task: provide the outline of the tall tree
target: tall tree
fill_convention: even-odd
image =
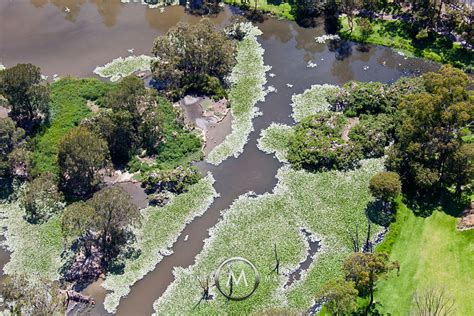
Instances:
[[[376,198],[380,200],[384,203],[384,208],[396,198],[401,192],[401,183],[400,178],[398,174],[394,172],[379,172],[373,176],[370,180],[369,185],[369,189],[372,195]]]
[[[235,55],[235,45],[233,41],[227,38],[224,32],[216,30],[210,20],[206,19],[202,19],[199,23],[192,25],[181,23],[169,30],[165,36],[158,37],[155,41],[152,53],[157,59],[152,65],[153,76],[169,94],[181,94],[190,89],[202,90],[204,85],[210,86],[216,81],[221,84],[224,84],[225,79],[230,73],[236,62]]]
[[[346,275],[346,280],[355,282],[355,288],[363,295],[369,295],[370,300],[366,310],[367,313],[373,304],[374,296],[373,297],[376,282],[386,276],[389,271],[399,267],[398,262],[390,262],[387,254],[383,253],[366,253],[356,252],[349,256],[344,263],[344,268]]]
[[[464,172],[450,163],[460,150],[462,145],[461,132],[472,119],[474,107],[474,91],[467,89],[471,82],[468,76],[461,71],[450,66],[444,66],[436,73],[428,73],[423,76],[426,91],[407,95],[399,106],[399,113],[400,123],[396,132],[396,143],[390,151],[386,166],[391,170],[397,171],[400,175],[405,188],[419,196],[432,196],[438,193],[441,188],[455,184],[462,187],[465,177],[459,174]]]
[[[9,168],[8,155],[24,140],[25,136],[25,131],[21,128],[17,128],[15,123],[12,119],[8,118],[0,118],[0,178],[9,176]]]
[[[53,174],[48,173],[44,173],[27,184],[20,200],[22,205],[25,209],[27,220],[33,223],[40,223],[46,221],[64,207],[62,193],[58,190],[57,179]]]
[[[340,9],[342,13],[346,14],[350,31],[352,34],[354,23],[353,23],[355,11],[360,8],[361,4],[360,0],[341,0],[340,5]]]
[[[107,187],[95,193],[91,200],[88,203],[94,208],[96,215],[95,227],[101,232],[102,240],[102,245],[113,244],[115,236],[116,237],[131,225],[137,224],[140,218],[140,213],[138,207],[133,204],[129,195],[120,187]]]
[[[327,311],[332,315],[349,315],[357,309],[357,298],[358,292],[353,281],[339,280],[331,280],[324,284],[321,290],[317,296],[317,299],[325,302],[324,306],[325,306]]]
[[[6,97],[11,108],[10,115],[18,125],[28,131],[31,131],[41,123],[47,120],[49,116],[49,86],[41,84],[41,75],[40,68],[31,64],[19,64],[15,66],[4,70],[0,72],[0,94]]]
[[[91,194],[97,187],[101,181],[101,173],[108,165],[108,157],[109,155],[106,142],[86,128],[82,127],[78,127],[73,129],[64,136],[61,141],[59,147],[58,159],[60,171],[60,186],[65,194],[74,197],[85,197]]]

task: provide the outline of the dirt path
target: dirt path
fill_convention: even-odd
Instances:
[[[352,128],[359,123],[359,118],[349,118],[348,121],[348,123],[344,128],[342,132],[341,138],[345,141],[349,141],[349,133]]]

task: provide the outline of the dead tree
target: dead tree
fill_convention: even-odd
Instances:
[[[275,266],[270,273],[275,272],[276,272],[278,276],[279,274],[280,260],[278,256],[276,245],[275,243],[274,246],[274,251],[275,259],[276,263]]]
[[[371,223],[369,217],[368,220],[368,226],[366,240],[363,251],[366,252],[373,252],[372,245],[372,243],[370,239],[371,231]]]
[[[358,226],[356,223],[356,228],[355,235],[350,234],[352,235],[351,236],[353,246],[353,250],[354,252],[358,252],[360,251],[359,236]]]
[[[444,288],[438,289],[434,288],[430,288],[425,290],[420,293],[417,291],[414,295],[414,303],[413,310],[414,314],[422,316],[440,316],[449,315],[454,313],[455,300],[447,295]]]
[[[200,299],[194,307],[195,308],[200,305],[201,302],[203,301],[207,301],[212,299],[212,295],[210,295],[209,287],[210,289],[209,280],[209,276],[207,276],[205,280],[199,279],[199,283],[202,289],[202,294]]]

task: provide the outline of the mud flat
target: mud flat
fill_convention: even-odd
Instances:
[[[207,156],[210,151],[222,142],[231,131],[232,116],[231,116],[226,100],[214,101],[206,97],[198,97],[186,96],[175,105],[180,106],[185,115],[185,122],[189,127],[199,129],[203,134],[204,143],[203,150],[205,156]]]

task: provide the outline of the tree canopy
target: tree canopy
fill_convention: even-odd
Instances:
[[[463,171],[456,167],[460,162],[454,163],[454,160],[464,157],[469,152],[460,153],[462,145],[462,131],[472,119],[474,106],[474,92],[467,89],[472,81],[462,71],[449,66],[444,66],[436,73],[428,73],[423,76],[425,91],[411,94],[406,96],[399,106],[399,113],[400,123],[396,130],[396,141],[390,152],[387,162],[388,168],[399,173],[405,188],[420,196],[433,196],[444,187],[455,184],[459,187],[466,184],[467,178],[463,173],[468,172],[469,168]]]
[[[77,197],[86,197],[92,193],[97,187],[101,181],[101,173],[108,165],[108,157],[109,155],[106,142],[93,133],[85,127],[77,127],[68,132],[61,140],[59,147],[58,159],[60,170],[60,185],[63,191],[67,195]]]
[[[15,66],[4,70],[0,72],[0,94],[7,98],[8,103],[11,108],[11,112],[9,114],[18,125],[28,131],[35,129],[43,122],[48,120],[49,116],[49,86],[46,84],[41,84],[41,72],[39,67],[31,64],[18,64]]]
[[[235,55],[235,44],[221,31],[216,31],[209,19],[202,19],[199,23],[192,25],[181,23],[169,30],[166,35],[158,37],[155,41],[152,52],[156,59],[152,65],[153,77],[169,96],[181,96],[189,90],[203,91],[217,84],[214,90],[220,90],[219,86],[225,85],[225,79],[230,73],[236,62]],[[217,94],[222,94],[222,91],[212,91]]]

